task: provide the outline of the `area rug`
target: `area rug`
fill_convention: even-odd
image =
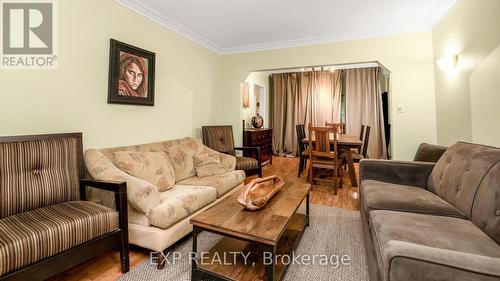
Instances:
[[[311,218],[310,225],[306,230],[300,242],[295,251],[294,255],[316,257],[315,262],[301,263],[291,262],[284,280],[295,281],[309,280],[320,281],[324,280],[353,281],[361,281],[368,280],[359,211],[355,211],[311,204],[310,214]],[[171,250],[180,253],[181,259],[173,263],[172,256],[168,256],[170,262],[161,270],[157,270],[156,266],[151,264],[149,260],[133,269],[119,279],[123,281],[136,280],[144,281],[151,280],[191,280],[191,266],[189,262],[189,255],[192,245],[191,239],[184,239],[174,246]],[[198,236],[198,251],[207,251],[220,240],[220,236],[204,232]],[[304,213],[304,207],[302,206],[300,212]],[[328,256],[328,262],[323,258]]]

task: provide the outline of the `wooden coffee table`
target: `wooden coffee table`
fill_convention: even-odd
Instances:
[[[194,217],[190,221],[193,226],[192,236],[193,240],[193,253],[197,254],[196,262],[192,262],[192,280],[198,280],[203,276],[211,279],[226,280],[280,280],[284,277],[288,262],[275,258],[284,255],[289,255],[296,247],[305,229],[309,224],[309,197],[310,185],[299,183],[290,184],[286,183],[278,193],[267,203],[265,207],[257,211],[248,211],[236,202],[236,198],[243,188],[236,191],[231,195],[205,211]],[[203,231],[214,233],[224,236],[221,240],[206,253],[197,253],[197,235]],[[306,215],[297,213],[298,208],[305,199],[306,203]],[[267,261],[274,261],[264,265],[264,255]],[[239,253],[243,253],[249,256],[245,259]],[[222,261],[218,263],[217,256]]]

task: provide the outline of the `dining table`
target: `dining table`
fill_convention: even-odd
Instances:
[[[337,141],[337,148],[340,150],[344,150],[345,152],[349,175],[352,187],[358,187],[358,183],[356,173],[352,156],[353,149],[358,150],[362,147],[362,141],[358,135],[340,134]],[[306,144],[309,144],[309,137],[307,136],[301,141]],[[313,134],[311,139],[313,146],[315,141]],[[332,146],[334,141],[331,135],[330,141]]]

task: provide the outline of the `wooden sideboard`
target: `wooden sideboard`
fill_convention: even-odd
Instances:
[[[261,147],[261,159],[262,165],[272,164],[272,129],[260,128],[262,129],[256,129],[246,128],[243,132],[243,146],[248,147]],[[256,158],[255,154],[249,151],[244,153],[244,157],[251,157]]]

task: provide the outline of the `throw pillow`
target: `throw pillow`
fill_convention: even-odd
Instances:
[[[182,180],[196,175],[196,170],[195,172],[193,157],[197,154],[202,152],[203,146],[200,140],[194,139],[190,139],[185,142],[168,148],[166,152],[171,162],[175,172],[175,177],[177,182]]]
[[[156,186],[159,192],[165,191],[173,187],[175,183],[175,172],[166,154],[162,152],[146,152],[124,151],[114,151],[111,159],[114,164],[121,170],[133,176],[151,183]]]
[[[201,177],[213,175],[222,174],[226,172],[220,160],[218,153],[202,153],[194,155],[194,163],[197,176]]]

